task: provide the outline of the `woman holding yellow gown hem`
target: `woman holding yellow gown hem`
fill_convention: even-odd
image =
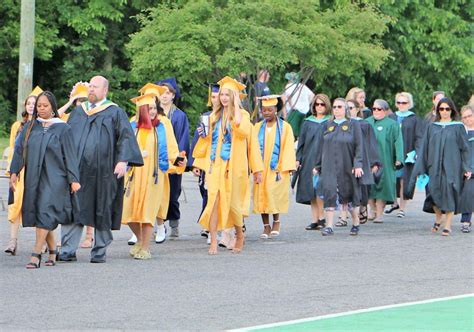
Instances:
[[[210,125],[207,133],[201,128],[199,129],[200,137],[193,151],[194,162],[193,166],[206,171],[206,181],[208,189],[208,201],[199,221],[202,227],[210,231],[211,243],[208,253],[212,255],[217,254],[217,231],[233,227],[236,231],[236,241],[232,253],[241,253],[244,243],[244,235],[242,229],[246,194],[250,170],[248,156],[248,145],[251,138],[252,127],[248,113],[241,108],[239,94],[246,86],[227,76],[217,83],[220,85],[219,98],[220,104],[215,107],[210,115]],[[254,175],[256,183],[261,181],[261,176]]]
[[[168,173],[182,173],[186,164],[185,160],[178,163],[177,167],[173,165],[179,154],[178,146],[173,133],[171,122],[166,118],[157,98],[162,87],[156,86],[156,94],[146,94],[132,99],[138,106],[137,121],[131,125],[136,127],[136,137],[141,150],[145,165],[141,167],[133,167],[127,172],[122,223],[128,225],[137,238],[137,242],[130,250],[130,255],[136,259],[144,260],[152,258],[149,245],[156,221],[159,227],[164,227],[164,221],[168,210],[170,186],[168,177]]]

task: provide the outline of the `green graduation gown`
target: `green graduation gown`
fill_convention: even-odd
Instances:
[[[379,155],[383,166],[383,172],[380,180],[378,184],[372,184],[369,197],[372,199],[377,199],[382,200],[390,204],[394,202],[396,197],[396,182],[395,163],[397,160],[403,162],[404,157],[402,133],[400,127],[397,122],[387,117],[377,121],[374,117],[369,117],[366,121],[373,127],[378,144]]]

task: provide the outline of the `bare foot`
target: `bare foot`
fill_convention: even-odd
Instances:
[[[234,250],[233,248],[232,253],[241,253],[241,252],[243,248],[244,242],[244,236],[242,235],[240,236],[236,236],[236,242],[235,240]]]
[[[211,242],[208,252],[209,255],[216,255],[217,253],[217,247],[218,247],[217,243],[217,239],[211,239]]]
[[[81,243],[80,247],[83,248],[92,248],[92,243],[93,239],[91,238],[87,238]]]

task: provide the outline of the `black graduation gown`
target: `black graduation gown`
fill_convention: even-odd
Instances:
[[[129,166],[143,166],[143,161],[139,147],[125,111],[114,105],[112,105],[101,112],[88,116],[80,105],[70,115],[68,122],[73,130],[74,143],[79,161],[79,166],[82,188],[78,193],[81,206],[81,215],[78,224],[92,226],[100,230],[120,230],[123,201],[124,178],[117,179],[114,173],[115,166],[119,161],[127,162]]]
[[[354,168],[363,168],[363,139],[359,121],[355,120],[349,120],[338,124],[333,121],[329,121],[326,126],[323,136],[322,145],[322,154],[317,155],[316,167],[320,172],[320,177],[318,187],[318,194],[323,194],[324,207],[336,207],[338,199],[340,204],[350,203],[354,206],[359,206],[361,202],[361,194],[359,181],[352,172]]]
[[[25,173],[24,193],[22,205],[22,222],[24,227],[36,227],[44,229],[53,230],[60,224],[72,222],[79,217],[79,206],[76,194],[70,194],[70,183],[79,181],[78,161],[74,145],[71,127],[65,123],[56,123],[51,125],[45,133],[42,124],[35,120],[26,145],[27,151],[25,164],[23,159],[24,141],[30,123],[26,124],[16,142],[10,172],[18,174],[23,169]]]
[[[296,153],[296,160],[300,162],[300,166],[297,185],[296,196],[296,202],[303,204],[310,204],[312,200],[316,198],[316,194],[313,188],[313,180],[312,182],[313,175],[312,171],[316,163],[316,159],[317,155],[322,153],[322,139],[325,127],[326,119],[323,123],[319,123],[306,119],[303,123],[298,141],[298,145]]]
[[[368,203],[369,189],[371,185],[375,184],[374,177],[371,168],[376,165],[381,167],[382,163],[379,157],[378,148],[378,144],[373,127],[365,120],[353,119],[359,122],[361,128],[363,140],[363,166],[362,168],[364,173],[359,182],[361,185],[361,205],[366,206]]]
[[[417,115],[413,114],[404,118],[400,126],[401,126],[404,148],[404,158],[407,159],[407,154],[414,150],[415,150],[417,155],[418,155],[421,148],[422,141],[425,130],[425,124]],[[403,160],[404,163],[402,180],[403,180],[405,185],[410,181],[413,170],[414,164],[412,163],[405,163],[405,160]],[[399,197],[400,187],[400,178],[397,178],[397,197]],[[404,199],[409,199],[406,193],[406,189],[404,189]],[[397,121],[397,117],[395,113],[395,121]]]
[[[464,180],[464,184],[462,193],[461,198],[461,213],[470,213],[474,212],[474,173],[469,180]],[[468,136],[469,142],[468,140],[469,150],[469,162],[471,170],[474,170],[474,130],[468,131]]]
[[[460,123],[441,125],[434,123],[428,127],[423,139],[422,147],[418,155],[412,175],[409,184],[407,194],[410,199],[413,197],[417,176],[424,174],[429,175],[429,193],[426,198],[423,210],[430,213],[434,213],[433,205],[436,205],[441,211],[460,213],[460,202],[463,183],[464,173],[471,170],[469,163],[469,149],[467,141],[467,135],[464,126]]]

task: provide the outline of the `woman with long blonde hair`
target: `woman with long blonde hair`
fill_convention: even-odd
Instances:
[[[220,87],[219,94],[219,104],[214,107],[210,117],[208,130],[199,129],[200,137],[193,151],[194,162],[193,166],[206,172],[206,182],[208,189],[208,201],[199,221],[202,227],[209,230],[211,238],[211,243],[208,253],[212,255],[217,254],[217,231],[234,227],[236,232],[236,240],[233,251],[235,253],[241,252],[244,244],[244,235],[242,230],[249,173],[249,167],[248,146],[252,137],[252,127],[248,113],[241,108],[239,94],[246,86],[227,76],[218,82]],[[262,179],[258,177],[257,183]]]

